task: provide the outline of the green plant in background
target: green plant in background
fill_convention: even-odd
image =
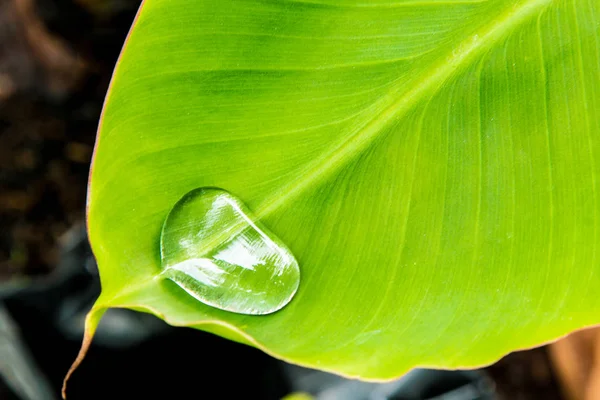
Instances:
[[[145,0],[115,72],[101,123],[89,191],[89,235],[101,272],[102,294],[88,317],[82,358],[103,312],[109,307],[124,307],[154,314],[173,325],[194,327],[251,345],[289,362],[368,380],[394,379],[414,367],[459,368],[489,364],[510,351],[546,343],[576,329],[600,323],[600,8],[596,0]],[[196,195],[201,198],[183,211],[177,208]]]

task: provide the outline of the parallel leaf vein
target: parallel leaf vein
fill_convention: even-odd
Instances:
[[[509,32],[535,15],[550,4],[553,0],[527,0],[517,7],[511,8],[494,20],[477,34],[468,38],[453,52],[442,58],[421,76],[419,80],[407,91],[400,94],[401,87],[394,88],[373,105],[374,117],[358,122],[354,130],[348,135],[344,135],[342,141],[298,173],[297,178],[267,198],[255,209],[257,216],[264,217],[294,198],[319,181],[327,177],[345,165],[372,144],[392,121],[405,114],[428,95],[433,95],[456,71],[470,63],[476,57]]]

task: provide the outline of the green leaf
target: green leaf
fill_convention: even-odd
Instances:
[[[171,324],[207,330],[252,345],[289,362],[370,380],[392,379],[417,366],[448,368],[472,367],[492,362],[507,352],[548,342],[576,329],[600,323],[599,187],[600,165],[600,2],[591,0],[145,0],[117,67],[102,119],[89,192],[89,234],[100,268],[103,291],[94,312],[110,307],[126,307],[155,314]],[[220,187],[240,197],[257,218],[289,247],[300,264],[301,282],[295,298],[282,310],[266,316],[242,315],[216,309],[196,300],[173,282],[154,279],[161,271],[160,238],[163,223],[175,203],[193,188]]]
[[[314,400],[314,398],[310,395],[306,393],[293,393],[284,397],[282,400]]]

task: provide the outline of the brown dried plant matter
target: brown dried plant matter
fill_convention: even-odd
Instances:
[[[550,346],[550,355],[553,361],[557,373],[561,381],[565,397],[570,400],[600,400],[600,327],[576,332]]]
[[[60,97],[74,85],[82,75],[84,67],[83,63],[64,43],[49,32],[40,19],[36,12],[34,0],[0,0],[0,102],[4,101],[13,94],[23,90],[42,87],[46,89],[47,95]]]

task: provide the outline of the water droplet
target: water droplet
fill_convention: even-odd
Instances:
[[[160,276],[170,279],[199,301],[220,309],[243,314],[263,315],[275,312],[290,302],[299,285],[300,273],[298,264],[292,253],[279,239],[253,218],[248,208],[236,197],[222,189],[212,188],[200,188],[191,191],[178,201],[168,215],[163,227],[161,239],[161,254],[163,270]]]

